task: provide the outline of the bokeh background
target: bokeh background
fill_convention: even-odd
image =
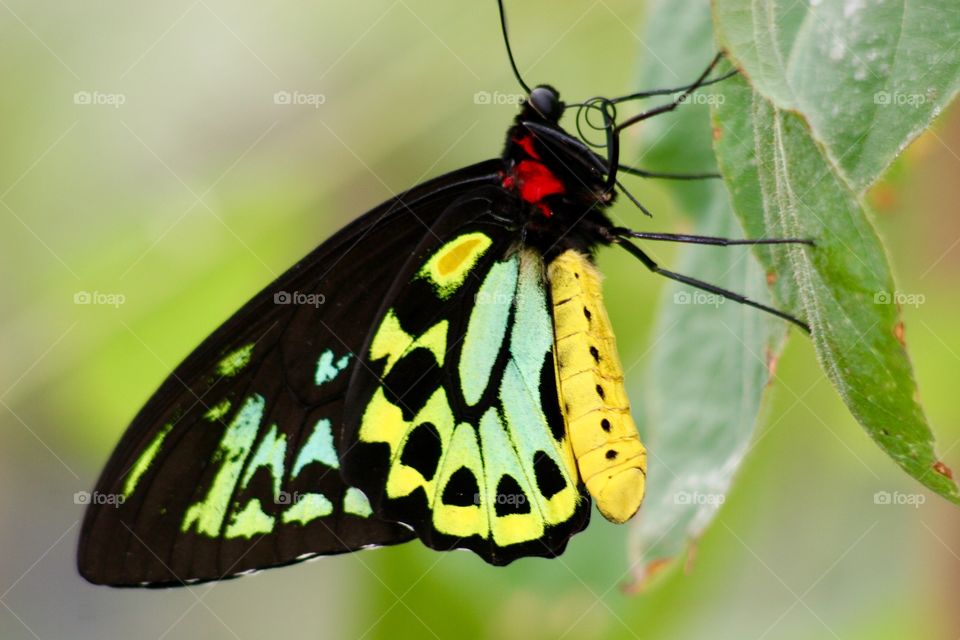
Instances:
[[[129,419],[176,363],[248,297],[351,218],[418,181],[498,153],[518,93],[503,52],[494,3],[396,0],[252,3],[200,0],[143,3],[0,0],[0,354],[0,638],[449,638],[954,638],[960,635],[960,510],[921,488],[884,457],[846,412],[803,339],[794,339],[783,356],[758,437],[719,516],[690,556],[645,593],[628,595],[627,529],[595,519],[558,560],[526,559],[496,570],[468,553],[437,554],[416,543],[311,562],[221,584],[167,591],[119,591],[85,584],[74,569],[74,555],[82,509],[73,494],[90,488]],[[960,463],[960,411],[956,382],[960,366],[960,216],[960,110],[953,108],[908,150],[870,197],[902,290],[919,303],[904,308],[908,340],[926,407],[947,463]],[[510,3],[514,46],[528,79],[556,84],[568,98],[633,91],[639,62],[653,53],[643,44],[644,4],[633,0]],[[662,283],[625,256],[601,254],[610,310],[636,399]],[[684,215],[655,182],[635,186],[657,217],[649,222],[623,202],[618,215],[646,230],[682,230]],[[901,504],[876,504],[877,491],[899,496]],[[669,265],[671,248],[656,246],[655,255]]]

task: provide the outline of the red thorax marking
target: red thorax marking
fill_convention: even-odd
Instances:
[[[532,138],[529,136],[525,136],[514,140],[532,159],[540,160],[540,157],[533,146]]]
[[[545,217],[550,217],[553,213],[542,200],[548,196],[565,192],[565,188],[562,182],[540,161],[540,157],[534,148],[531,136],[524,136],[513,140],[533,159],[525,159],[518,162],[510,173],[503,180],[503,187],[509,189],[516,188],[523,200],[537,206]]]

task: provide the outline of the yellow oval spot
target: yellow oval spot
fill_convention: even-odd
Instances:
[[[437,269],[440,275],[445,277],[453,273],[459,269],[462,263],[472,255],[474,248],[482,242],[477,237],[469,237],[458,244],[450,248],[438,258]]]
[[[446,299],[456,291],[463,283],[467,275],[479,259],[492,244],[492,240],[485,234],[477,232],[462,235],[452,240],[441,247],[430,257],[417,274],[417,277],[427,279],[433,284],[434,290],[440,299]]]

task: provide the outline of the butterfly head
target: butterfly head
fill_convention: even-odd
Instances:
[[[523,109],[524,113],[528,119],[535,116],[546,121],[551,124],[557,124],[565,109],[565,105],[560,99],[558,91],[551,86],[547,85],[539,85],[531,91],[526,101]]]

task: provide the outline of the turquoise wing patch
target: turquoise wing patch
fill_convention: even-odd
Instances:
[[[575,467],[557,394],[553,327],[542,259],[537,253],[503,247],[481,231],[472,230],[451,238],[435,249],[390,302],[371,336],[347,404],[356,410],[355,425],[348,413],[344,476],[370,496],[375,514],[410,525],[427,545],[437,549],[470,548],[495,565],[528,555],[554,556],[563,549],[568,538],[586,525],[589,505]],[[439,278],[441,264],[457,277]]]

